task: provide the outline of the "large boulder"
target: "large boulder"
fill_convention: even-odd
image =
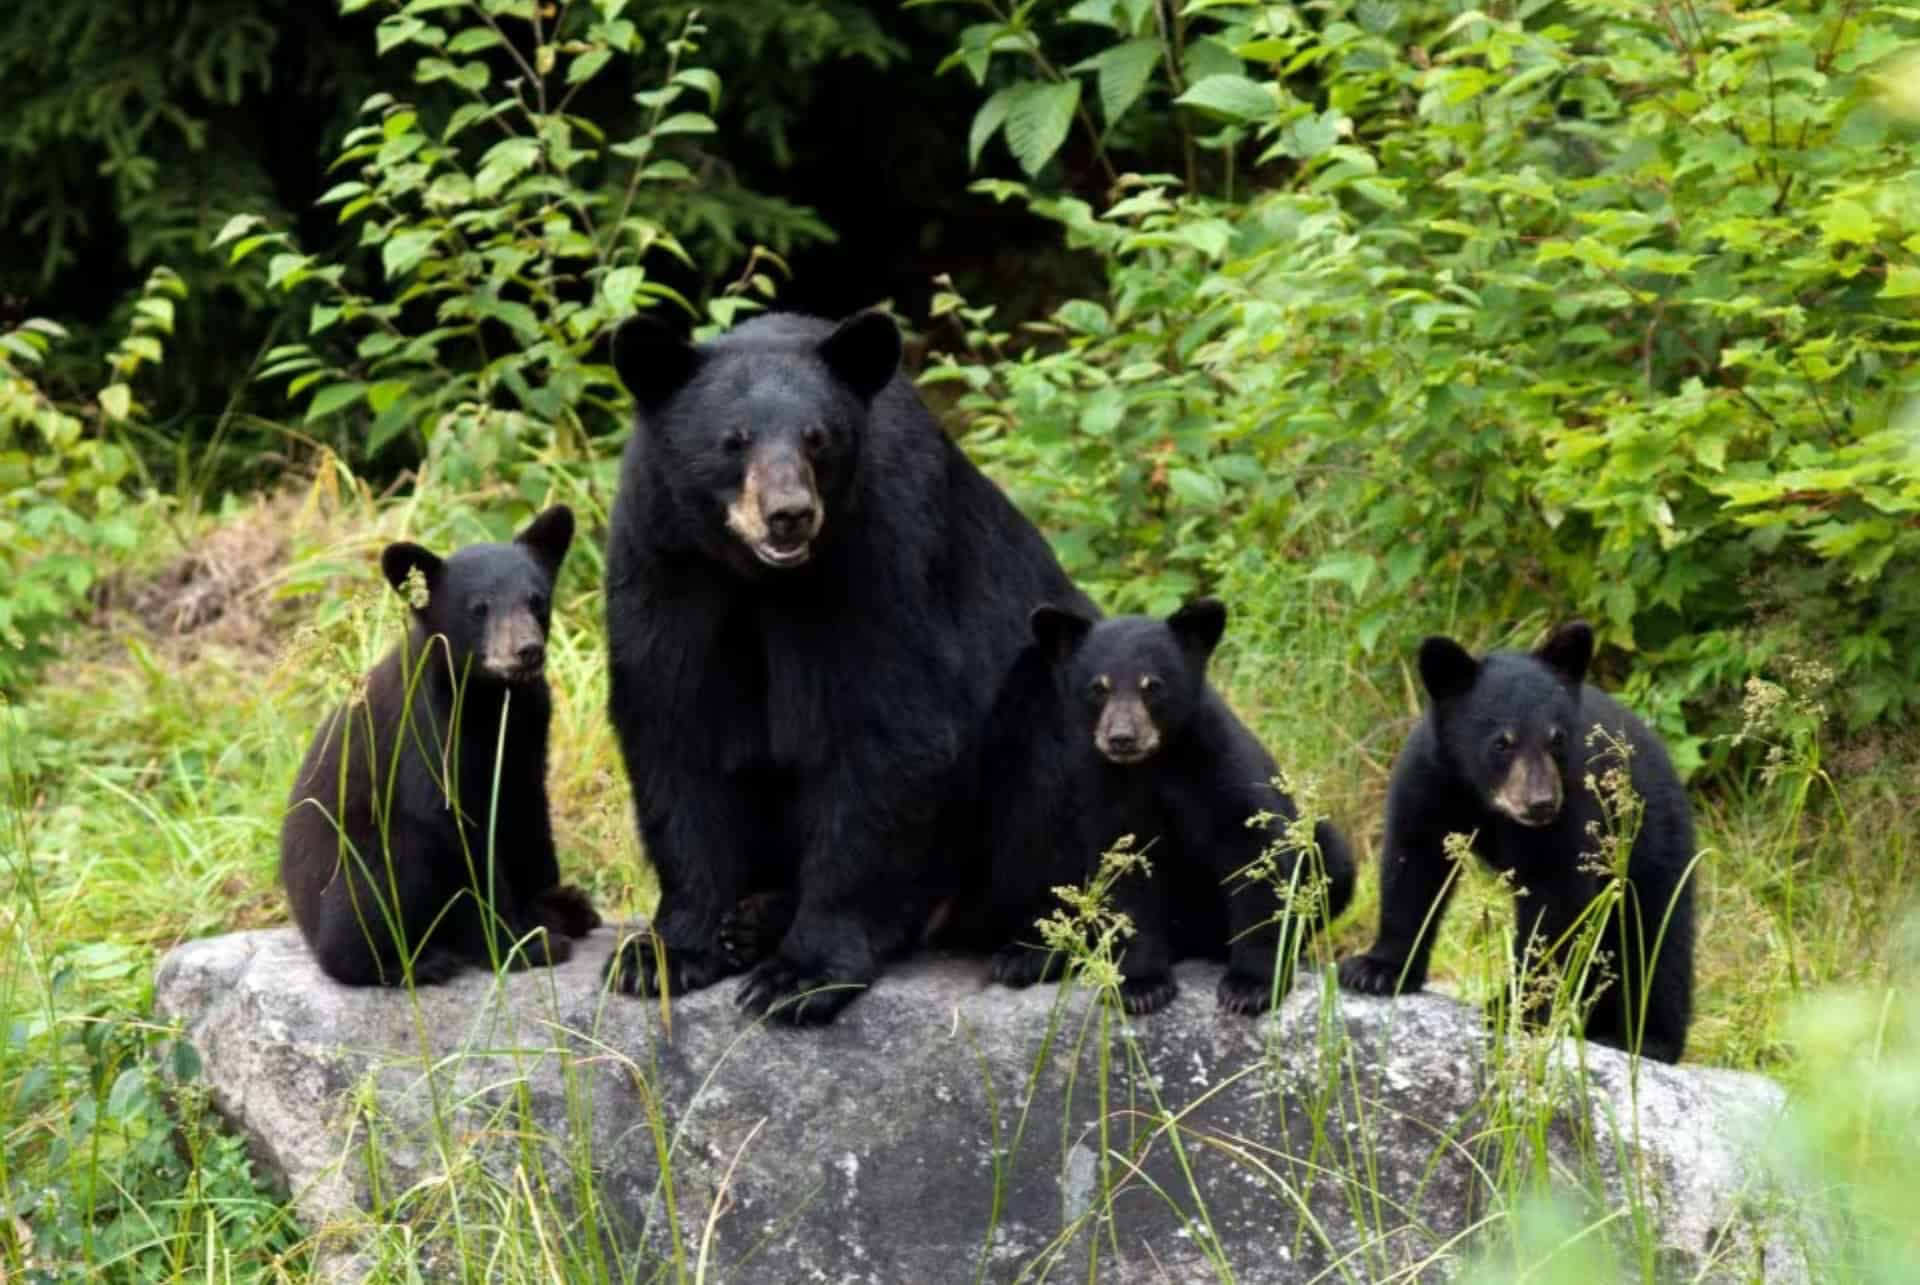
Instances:
[[[344,1272],[384,1224],[410,1224],[430,1242],[448,1223],[444,1187],[474,1182],[540,1205],[534,1224],[560,1223],[648,1274],[680,1238],[687,1265],[705,1253],[710,1279],[732,1282],[1084,1279],[1093,1254],[1103,1280],[1126,1282],[1232,1278],[1249,1283],[1448,1275],[1539,1179],[1570,1198],[1581,1226],[1607,1221],[1641,1259],[1692,1279],[1804,1280],[1794,1240],[1771,1223],[1755,1152],[1784,1107],[1782,1090],[1755,1074],[1634,1062],[1611,1050],[1524,1039],[1491,1045],[1478,1012],[1438,995],[1387,1001],[1329,994],[1315,973],[1265,1022],[1218,1014],[1212,967],[1182,965],[1180,995],[1165,1011],[1134,1020],[1049,985],[1019,992],[985,986],[978,962],[929,958],[894,969],[828,1029],[795,1030],[751,1024],[734,1010],[727,984],[664,1004],[607,994],[600,979],[615,936],[603,928],[564,967],[494,976],[476,971],[420,993],[346,989],[324,977],[290,929],[187,942],[161,963],[155,1000],[196,1042],[215,1104],[246,1136]],[[670,1184],[661,1182],[660,1149],[671,1147]]]

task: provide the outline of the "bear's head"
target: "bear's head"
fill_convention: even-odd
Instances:
[[[1548,826],[1560,815],[1571,773],[1579,771],[1576,747],[1585,730],[1579,725],[1582,683],[1595,646],[1589,625],[1575,620],[1561,626],[1533,653],[1495,652],[1478,661],[1451,639],[1429,636],[1420,646],[1418,667],[1430,700],[1429,715],[1443,751],[1487,807],[1522,826]]]
[[[570,509],[561,504],[541,512],[509,543],[484,543],[466,547],[443,559],[418,544],[399,542],[384,548],[381,567],[389,583],[409,601],[416,625],[427,637],[445,637],[455,674],[471,671],[473,677],[503,683],[525,683],[539,680],[543,674],[554,582],[573,536],[574,522]]]
[[[1198,599],[1186,604],[1164,620],[1146,616],[1121,616],[1097,622],[1075,611],[1047,603],[1030,614],[1030,627],[1036,643],[1058,668],[1075,733],[1087,735],[1097,753],[1115,765],[1131,765],[1149,760],[1186,722],[1203,701],[1206,665],[1225,628],[1226,607],[1215,599]]]
[[[901,338],[895,323],[883,313],[865,312],[848,317],[824,336],[778,318],[761,319],[752,339],[696,347],[643,314],[624,323],[614,337],[614,365],[637,403],[641,430],[677,503],[694,516],[693,540],[709,555],[738,570],[789,569],[808,563],[824,526],[849,499],[873,400],[893,377],[901,359]]]

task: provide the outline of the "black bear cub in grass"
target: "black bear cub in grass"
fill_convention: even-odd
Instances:
[[[1517,900],[1515,959],[1565,958],[1574,927],[1612,881],[1601,854],[1609,823],[1600,793],[1616,792],[1622,752],[1632,791],[1643,808],[1626,862],[1625,884],[1594,946],[1610,957],[1587,973],[1587,1037],[1666,1062],[1680,1059],[1691,1011],[1693,916],[1689,867],[1695,851],[1685,790],[1656,735],[1614,700],[1583,682],[1595,645],[1588,625],[1573,621],[1557,630],[1535,653],[1495,652],[1478,661],[1450,639],[1427,638],[1419,651],[1419,670],[1429,697],[1428,711],[1399,756],[1390,783],[1381,867],[1381,927],[1372,949],[1340,963],[1340,981],[1349,989],[1373,995],[1418,990],[1426,979],[1430,950],[1454,882],[1443,843],[1448,834],[1471,836],[1471,849],[1494,870],[1511,873]],[[1540,1017],[1537,997],[1526,1015]]]
[[[324,971],[342,983],[398,985],[403,981],[402,948],[411,954],[415,983],[442,982],[468,962],[490,967],[496,952],[516,965],[561,962],[600,919],[582,892],[560,884],[544,778],[551,707],[544,669],[552,587],[574,531],[571,511],[558,505],[540,514],[510,543],[475,544],[444,559],[413,543],[395,543],[382,552],[383,574],[412,604],[411,632],[370,673],[363,696],[327,718],[301,765],[281,834],[281,872],[295,918]]]
[[[1049,909],[1052,885],[1082,881],[1123,835],[1148,858],[1149,873],[1129,872],[1114,887],[1115,904],[1135,926],[1119,960],[1122,1002],[1130,1013],[1151,1013],[1177,992],[1171,964],[1183,957],[1225,958],[1228,966],[1216,994],[1221,1008],[1238,1013],[1262,1012],[1291,984],[1287,970],[1298,947],[1349,903],[1354,867],[1343,837],[1325,821],[1313,826],[1318,868],[1286,844],[1286,828],[1298,815],[1291,799],[1276,787],[1276,762],[1207,681],[1206,667],[1227,623],[1224,604],[1203,598],[1166,617],[1124,616],[1097,622],[1075,610],[1046,604],[1031,614],[1034,645],[1008,678],[1001,715],[1024,720],[1035,735],[1021,746],[989,745],[990,772],[1019,773],[982,804],[1005,819],[991,843],[995,868],[991,879],[998,929],[1014,938],[993,956],[993,980],[1020,987],[1048,976],[1057,961],[1033,945],[1033,920]],[[1297,879],[1299,909],[1290,911],[1280,889]],[[1265,874],[1250,871],[1270,852],[1277,858]]]

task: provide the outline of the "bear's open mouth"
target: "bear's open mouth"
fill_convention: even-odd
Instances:
[[[805,563],[810,557],[810,542],[804,541],[785,547],[777,545],[770,540],[754,541],[750,546],[755,555],[765,564],[778,568],[792,567]]]

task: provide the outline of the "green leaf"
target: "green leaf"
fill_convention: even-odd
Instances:
[[[388,280],[394,280],[411,271],[424,257],[435,241],[435,232],[415,229],[397,233],[386,240],[381,249],[383,269]]]
[[[611,58],[612,54],[610,50],[596,47],[571,59],[566,74],[566,83],[570,85],[580,84],[589,80],[601,70]]]
[[[1110,437],[1120,425],[1125,415],[1126,401],[1119,389],[1109,386],[1098,390],[1084,400],[1079,420],[1080,427],[1083,432],[1096,437]]]
[[[127,420],[131,407],[131,394],[129,386],[124,383],[114,383],[101,389],[98,395],[99,405],[111,420],[122,421]]]
[[[1167,479],[1170,491],[1184,503],[1197,508],[1216,509],[1224,505],[1226,498],[1225,488],[1216,477],[1193,469],[1177,467],[1168,470]]]
[[[237,214],[228,219],[211,243],[214,248],[243,235],[263,222],[260,216],[251,214]]]
[[[1102,114],[1110,129],[1142,96],[1161,57],[1161,46],[1157,39],[1142,37],[1116,45],[1080,65],[1076,70],[1091,69],[1096,71]]]
[[[673,83],[687,85],[697,89],[706,96],[710,108],[717,108],[721,92],[721,81],[718,75],[709,69],[701,68],[691,68],[677,72],[673,78]]]
[[[461,31],[448,41],[446,51],[453,55],[465,55],[504,44],[503,38],[493,27],[477,26]]]
[[[1920,268],[1912,265],[1897,265],[1889,268],[1885,287],[1879,293],[1880,298],[1903,298],[1920,295]]]
[[[717,127],[709,117],[701,113],[693,112],[685,112],[673,115],[660,122],[652,131],[653,135],[697,134],[711,134],[716,132]]]
[[[1828,246],[1841,244],[1870,245],[1878,240],[1879,224],[1865,207],[1855,201],[1842,198],[1829,201],[1821,210],[1819,216],[1822,244]]]
[[[970,127],[968,147],[969,168],[977,168],[980,154],[985,145],[1002,126],[1014,102],[1019,86],[999,89],[987,99],[976,112]]]
[[[500,140],[483,155],[481,165],[475,177],[475,191],[480,198],[487,199],[497,195],[504,187],[531,167],[539,157],[539,145],[534,139],[516,137]]]
[[[1010,109],[1005,127],[1008,146],[1027,174],[1035,177],[1065,142],[1079,104],[1081,87],[1076,79],[1062,83],[1022,85]]]
[[[1377,561],[1372,554],[1360,552],[1335,552],[1323,558],[1308,575],[1308,580],[1319,581],[1331,580],[1346,586],[1356,598],[1363,597],[1377,570]]]
[[[309,423],[338,411],[360,400],[366,392],[366,385],[358,380],[328,385],[317,392],[310,403],[304,421]]]
[[[1237,74],[1217,74],[1197,81],[1174,101],[1179,104],[1196,108],[1211,115],[1235,121],[1252,121],[1267,119],[1278,109],[1278,101],[1271,87]]]

